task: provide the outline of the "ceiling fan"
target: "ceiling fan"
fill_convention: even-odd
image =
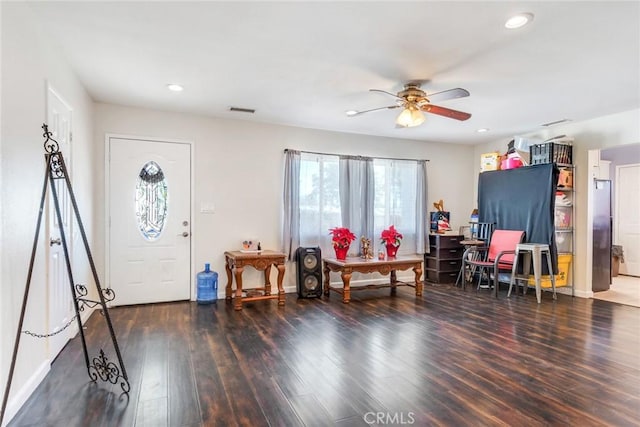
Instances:
[[[346,113],[349,116],[354,116],[370,112],[388,109],[402,108],[403,110],[397,118],[396,123],[398,127],[411,127],[418,126],[424,122],[425,118],[423,112],[427,112],[462,121],[469,119],[471,114],[431,104],[431,100],[443,101],[449,99],[460,98],[469,96],[469,92],[465,89],[459,88],[452,89],[427,95],[420,87],[420,83],[415,82],[411,82],[404,85],[404,89],[396,94],[378,89],[369,89],[373,92],[380,92],[393,96],[396,100],[396,104],[389,106],[360,111],[351,110]]]

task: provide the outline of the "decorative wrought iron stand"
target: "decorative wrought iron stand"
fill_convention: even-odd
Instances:
[[[0,426],[3,421],[16,362],[21,333],[25,333],[35,337],[48,337],[61,332],[75,320],[80,334],[87,370],[91,381],[95,382],[99,379],[112,384],[119,384],[124,394],[128,394],[131,388],[114,331],[106,303],[111,301],[116,297],[112,289],[105,289],[101,287],[84,228],[63,157],[58,144],[49,131],[47,125],[43,124],[43,135],[46,139],[44,143],[46,166],[38,217],[20,316],[16,334],[12,358],[0,414]],[[86,286],[74,283],[67,239],[63,226],[60,228],[61,242],[64,253],[69,282],[74,303],[75,315],[68,324],[61,329],[54,333],[41,335],[22,330],[32,276],[47,191],[50,185],[56,216],[59,224],[63,224],[58,191],[55,184],[55,180],[63,180],[66,186],[88,259],[97,291],[98,300],[92,300],[88,298],[88,290]],[[99,355],[90,359],[87,346],[80,314],[86,307],[93,308],[99,306],[106,322],[117,358],[117,364],[108,360],[103,349],[99,350]]]

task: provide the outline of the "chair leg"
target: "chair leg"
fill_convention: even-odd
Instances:
[[[517,249],[516,250],[513,262],[511,275],[509,288],[507,296],[509,298],[511,294],[514,283],[516,284],[516,295],[517,293],[517,281],[516,277],[518,258],[519,253]]]
[[[478,281],[476,290],[479,291],[481,286],[482,278],[484,274],[484,267],[478,267]]]
[[[466,269],[466,263],[463,257],[462,264],[462,268],[461,287],[463,291],[464,291],[466,287],[466,273],[465,275]]]
[[[553,294],[553,300],[557,300],[556,290],[555,281],[555,276],[553,273],[552,267],[551,256],[549,251],[547,251],[546,254],[548,269],[551,281]]]
[[[461,270],[459,274],[459,278],[461,279],[461,286],[463,291],[466,290],[467,276],[466,271],[467,273],[466,260],[464,257],[462,261],[462,266]],[[457,286],[457,282],[456,280],[456,284]]]
[[[496,262],[496,266],[494,268],[494,286],[495,298],[498,298],[499,284],[499,270]]]

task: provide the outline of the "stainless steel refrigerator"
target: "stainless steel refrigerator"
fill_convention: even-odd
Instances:
[[[592,279],[592,290],[596,292],[608,290],[611,283],[612,263],[612,219],[611,196],[611,180],[600,180],[596,179],[593,184],[594,186],[594,195],[592,204],[594,213],[593,228],[593,256]]]

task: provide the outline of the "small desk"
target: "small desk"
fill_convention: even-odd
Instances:
[[[423,285],[420,279],[422,274],[422,258],[419,254],[414,256],[399,256],[395,258],[380,260],[373,259],[365,260],[359,257],[349,257],[345,260],[338,260],[334,258],[323,258],[324,269],[324,295],[329,296],[331,290],[336,292],[342,294],[342,302],[348,304],[350,301],[351,290],[391,288],[391,294],[394,294],[397,286],[411,286],[415,288],[416,296],[422,296]],[[357,286],[351,289],[350,283],[352,272],[369,273],[377,272],[385,275],[390,274],[390,283],[386,284]],[[415,274],[415,280],[414,284],[397,281],[396,274],[396,270],[406,270],[412,268]],[[343,284],[342,288],[330,286],[330,271],[336,272],[340,272]]]
[[[234,300],[234,310],[242,310],[242,302],[271,299],[278,299],[278,306],[284,306],[285,302],[285,294],[283,286],[283,281],[285,270],[285,260],[286,254],[270,250],[265,250],[258,252],[227,251],[224,253],[226,261],[225,268],[227,275],[227,283],[225,291],[225,300],[232,300],[232,290],[233,274],[236,280],[236,288]],[[264,270],[264,287],[248,289],[243,290],[248,294],[243,298],[242,275],[245,266],[250,266],[260,271]],[[270,273],[272,265],[276,267],[278,271],[277,283],[278,291],[276,295],[271,295]]]

